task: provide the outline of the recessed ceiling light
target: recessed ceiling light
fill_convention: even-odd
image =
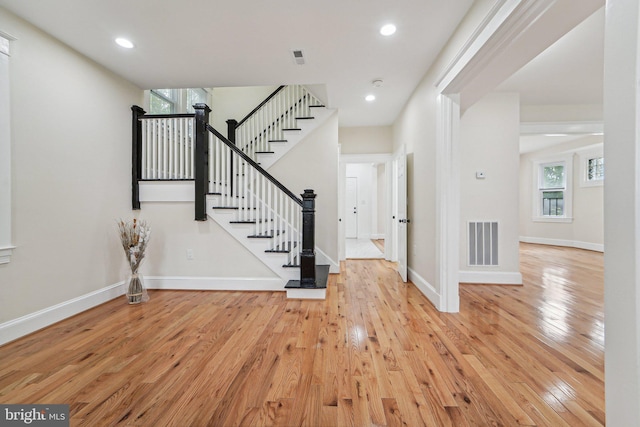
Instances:
[[[116,38],[115,41],[118,45],[124,48],[130,49],[134,47],[134,44],[129,40],[125,38]]]
[[[381,79],[376,79],[372,81],[372,85],[377,88],[382,86],[383,84],[383,80]]]
[[[377,98],[374,95],[370,94],[365,97],[365,99],[366,101],[371,102],[375,100]]]
[[[389,36],[395,33],[396,32],[396,28],[395,25],[391,24],[387,24],[380,28],[380,34],[384,35],[385,36]]]

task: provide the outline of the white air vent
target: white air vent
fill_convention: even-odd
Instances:
[[[471,266],[494,266],[498,265],[498,222],[468,222],[468,264]]]
[[[291,52],[295,63],[299,65],[301,65],[305,64],[305,60],[304,55],[302,50],[292,50]]]

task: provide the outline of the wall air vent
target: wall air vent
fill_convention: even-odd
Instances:
[[[498,222],[495,221],[491,222],[468,222],[468,265],[473,266],[498,266]]]
[[[305,60],[304,55],[302,50],[292,50],[291,52],[295,63],[298,65],[302,65],[305,64]]]

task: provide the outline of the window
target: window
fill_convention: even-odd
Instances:
[[[172,114],[176,113],[177,99],[177,90],[173,89],[154,89],[150,91],[150,107],[149,109],[151,114]]]
[[[565,158],[559,159],[552,161],[539,161],[535,163],[534,172],[537,175],[534,180],[536,187],[534,191],[535,202],[534,203],[534,221],[563,222],[569,222],[572,220],[571,215],[571,194],[572,156]]]
[[[202,88],[189,88],[185,89],[152,89],[149,93],[149,110],[150,114],[163,114],[190,113],[194,113],[193,105],[199,103],[208,103],[208,93],[206,89]]]
[[[199,88],[193,89],[186,89],[186,111],[190,113],[194,113],[193,105],[199,103],[207,103],[207,93],[205,89]]]
[[[542,216],[552,216],[550,217],[564,216],[564,194],[566,186],[565,171],[564,163],[546,164],[541,165],[540,178],[541,176],[540,190],[542,201],[542,207],[541,212]]]
[[[599,181],[604,180],[604,157],[597,157],[588,159],[587,168],[587,181]]]
[[[591,149],[580,154],[581,174],[581,179],[580,186],[585,187],[602,186],[604,182],[605,176],[603,149],[602,143],[600,146],[594,149]]]

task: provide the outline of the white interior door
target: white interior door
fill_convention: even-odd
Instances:
[[[394,169],[396,182],[394,186],[396,189],[396,213],[395,217],[396,225],[397,259],[398,271],[404,282],[407,282],[407,270],[408,266],[407,253],[407,227],[409,220],[407,217],[407,193],[406,162],[406,154],[404,146],[398,153],[394,160],[395,165]]]
[[[345,203],[345,238],[357,238],[357,228],[358,224],[357,217],[357,177],[347,177],[346,180]]]

